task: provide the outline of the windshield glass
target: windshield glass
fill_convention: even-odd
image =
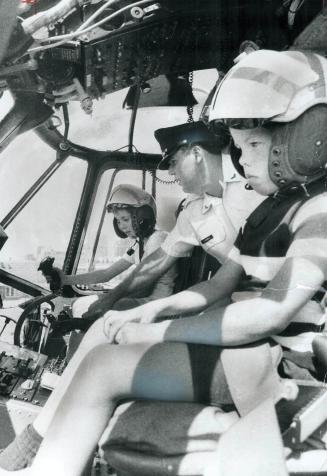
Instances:
[[[39,263],[45,256],[55,256],[56,266],[62,266],[73,225],[86,173],[87,164],[82,160],[70,157],[55,172],[39,192],[28,202],[26,206],[15,218],[6,229],[8,239],[1,251],[0,266],[4,270],[44,287],[48,287],[41,273],[37,271]],[[36,177],[35,170],[43,169],[43,152],[38,154],[25,154],[24,175],[18,176],[20,161],[13,161],[11,167],[8,167],[7,181],[11,186],[6,185],[6,175],[1,173],[1,189],[7,191],[7,201],[1,204],[1,220],[13,203],[25,193]],[[14,299],[20,301],[26,298],[22,293],[7,286],[1,286],[0,290],[5,306],[9,300],[11,305]],[[46,145],[47,162],[52,163],[56,153]],[[33,139],[39,147],[35,146],[36,151],[42,150],[42,142],[34,135]],[[14,147],[8,148],[5,155],[11,154]],[[6,162],[0,161],[0,166]],[[17,147],[17,141],[13,144]],[[17,176],[17,184],[14,180]]]

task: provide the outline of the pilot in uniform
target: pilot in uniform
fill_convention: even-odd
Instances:
[[[219,136],[214,135],[202,121],[159,129],[155,132],[155,136],[160,145],[163,155],[161,164],[169,162],[180,147],[197,144],[201,145],[205,155],[207,147],[216,144],[217,161],[222,161],[216,171],[222,175],[216,179],[222,187],[217,189],[217,195],[205,193],[201,195],[189,194],[183,203],[182,210],[177,219],[175,226],[161,246],[165,253],[176,258],[190,256],[194,246],[200,246],[221,263],[225,261],[233,245],[239,230],[243,225],[247,217],[264,198],[252,190],[247,190],[245,181],[234,168],[230,156],[218,151],[226,148],[229,143],[229,137],[227,131],[221,131]]]

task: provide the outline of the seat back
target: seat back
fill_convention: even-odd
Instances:
[[[216,273],[220,266],[220,264],[215,258],[204,251],[200,246],[194,247],[191,257],[179,258],[177,262],[177,277],[174,289],[174,293],[177,293],[186,289],[202,281],[208,280]]]
[[[177,262],[177,276],[173,293],[175,294],[184,290],[202,281],[210,279],[220,266],[220,263],[212,256],[205,252],[201,246],[195,246],[190,257],[179,258]],[[176,220],[184,207],[185,197],[179,204],[175,213]]]

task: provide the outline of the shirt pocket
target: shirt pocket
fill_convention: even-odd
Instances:
[[[195,229],[199,241],[199,245],[206,250],[210,249],[225,242],[227,236],[225,227],[223,222],[213,215],[214,216],[209,217],[201,223],[199,223]]]

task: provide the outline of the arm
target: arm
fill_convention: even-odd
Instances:
[[[178,217],[174,228],[167,236],[162,246],[155,251],[146,256],[130,275],[110,293],[112,298],[112,303],[125,295],[137,292],[150,284],[153,285],[176,261],[180,257],[189,256],[194,246],[199,244],[189,217],[189,214],[184,211]],[[147,246],[151,245],[150,244],[150,239]],[[154,243],[153,246],[159,246]]]
[[[284,265],[280,271],[265,289],[261,297],[232,304],[224,308],[220,308],[206,312],[201,315],[173,321],[165,321],[159,324],[149,326],[148,340],[155,341],[177,341],[224,346],[236,346],[254,342],[278,333],[285,329],[294,316],[311,298],[327,278],[327,259],[312,257],[295,257],[287,259]],[[146,329],[139,329],[143,336]]]
[[[142,260],[136,267],[130,275],[126,277],[123,281],[110,292],[110,298],[112,303],[124,296],[137,292],[150,285],[151,285],[173,265],[177,258],[169,255],[164,252],[162,248],[158,248],[158,249]]]
[[[194,246],[198,245],[199,241],[194,231],[189,215],[193,213],[191,209],[186,214],[185,209],[178,217],[175,226],[171,232],[166,235],[164,243],[155,251],[149,253],[129,276],[118,286],[111,293],[115,302],[127,293],[134,293],[151,284],[153,285],[164,273],[169,270],[179,257],[184,257],[189,256]],[[157,247],[159,242],[155,243],[157,239],[162,240],[163,234],[161,231],[161,236],[157,233],[150,238],[147,247]]]
[[[131,263],[122,258],[116,262],[106,269],[98,270],[92,272],[74,275],[64,275],[62,279],[63,285],[92,284],[101,283],[106,282],[128,269],[131,265]]]
[[[90,306],[87,312],[83,316],[84,318],[93,319],[99,318],[109,311],[108,318],[111,311],[110,310],[115,302],[122,297],[130,295],[145,288],[150,285],[155,281],[175,262],[176,258],[168,255],[160,248],[140,262],[129,276],[126,277],[119,285],[100,296],[98,300]],[[129,311],[121,311],[125,313]]]
[[[175,262],[170,266],[168,270],[163,273],[152,285],[150,290],[145,299],[148,301],[152,301],[158,299],[171,295],[173,293],[176,279],[178,275],[177,259]],[[144,251],[143,259],[161,247],[165,240],[168,235],[167,231],[156,230],[147,241]]]
[[[227,297],[230,298],[231,294],[236,288],[243,273],[243,268],[232,260],[228,260],[218,271],[212,279],[198,284],[184,291],[168,297],[151,301],[145,304],[129,310],[120,312],[110,311],[104,315],[105,321],[105,331],[108,337],[109,341],[113,341],[124,324],[132,321],[136,322],[149,323],[155,322],[159,317],[174,314],[183,314],[199,312],[215,302]],[[165,321],[164,326],[171,321]],[[156,327],[153,329],[160,329]]]
[[[207,281],[201,282],[185,290],[173,295],[140,306],[139,311],[143,317],[142,320],[147,322],[152,321],[159,317],[178,314],[181,315],[191,313],[199,313],[212,304],[231,295],[236,288],[243,274],[243,268],[232,260],[228,260],[222,266],[213,278]],[[146,319],[147,314],[152,319]]]

